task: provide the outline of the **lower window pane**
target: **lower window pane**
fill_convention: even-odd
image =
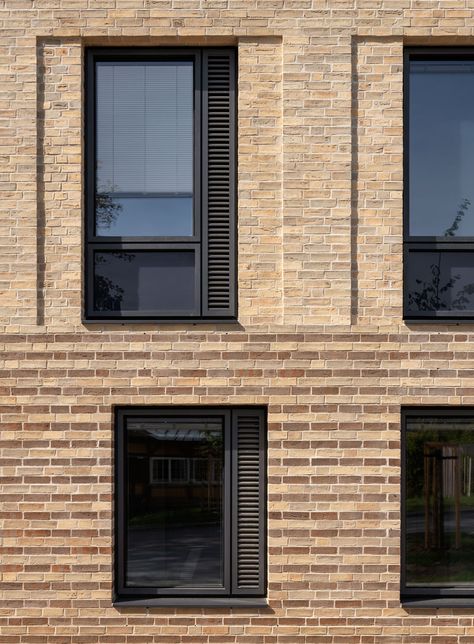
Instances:
[[[195,253],[191,251],[164,251],[118,250],[116,251],[96,251],[94,255],[94,310],[98,312],[117,312],[140,313],[144,315],[156,313],[195,313],[197,308],[195,288]]]
[[[126,546],[126,586],[133,587],[194,588],[223,587],[223,481],[222,477],[223,455],[223,421],[214,419],[182,420],[164,419],[131,420],[127,421],[128,487],[128,506]],[[201,464],[202,478],[194,475],[196,461]]]
[[[406,487],[405,510],[406,515],[405,554],[406,587],[474,587],[474,418],[460,417],[420,417],[407,420],[406,437]]]
[[[408,254],[406,270],[407,284],[407,313],[411,314],[435,312],[450,312],[457,313],[474,311],[474,252],[470,251],[410,251]]]

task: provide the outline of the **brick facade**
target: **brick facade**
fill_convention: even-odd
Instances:
[[[4,644],[228,644],[474,643],[474,611],[465,609],[407,609],[400,607],[400,405],[474,404],[473,325],[406,325],[402,319],[402,44],[474,44],[474,0],[6,0],[0,4],[0,246],[1,544],[0,641]],[[83,211],[83,51],[89,45],[236,44],[239,58],[238,325],[88,324],[81,323]],[[129,404],[224,404],[267,404],[269,427],[269,492],[268,609],[113,608],[113,406]]]

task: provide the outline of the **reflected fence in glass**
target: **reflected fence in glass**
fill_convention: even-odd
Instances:
[[[474,418],[453,417],[449,418],[420,418],[407,419],[405,453],[405,584],[407,588],[428,587],[474,587]]]

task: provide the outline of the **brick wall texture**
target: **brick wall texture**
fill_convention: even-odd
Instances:
[[[404,609],[399,602],[400,486],[400,409],[402,405],[474,404],[474,331],[471,324],[406,325],[402,319],[402,53],[404,44],[474,45],[474,0],[1,0],[0,5],[0,524],[0,644],[348,644],[403,643],[449,644],[474,642],[474,611],[466,609]],[[239,61],[238,256],[239,325],[82,324],[84,47],[91,45],[237,45]],[[113,407],[126,404],[251,404],[268,405],[269,489],[268,608],[113,608]]]

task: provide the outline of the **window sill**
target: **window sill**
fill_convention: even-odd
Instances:
[[[92,319],[84,318],[80,321],[85,325],[110,325],[108,324],[127,326],[137,324],[144,324],[157,326],[162,325],[177,325],[175,324],[200,325],[206,324],[208,325],[223,324],[235,326],[241,326],[238,320],[234,318],[207,319],[199,318],[163,319],[156,318],[154,319],[127,318],[119,319],[109,319],[105,318],[101,319],[93,318]]]
[[[406,597],[401,599],[401,604],[403,608],[474,608],[474,597],[425,597],[415,598],[417,597],[410,598]]]
[[[113,606],[118,608],[135,607],[204,607],[202,608],[211,607],[237,608],[241,607],[248,608],[263,608],[268,607],[268,602],[266,598],[246,597],[237,597],[233,598],[227,597],[158,597],[153,598],[143,598],[137,599],[121,598],[117,598],[112,602]]]
[[[434,316],[434,317],[409,318],[409,317],[404,318],[405,325],[418,324],[423,324],[430,325],[442,323],[444,324],[461,325],[474,324],[474,317],[458,318],[452,318],[439,316],[439,317]]]

